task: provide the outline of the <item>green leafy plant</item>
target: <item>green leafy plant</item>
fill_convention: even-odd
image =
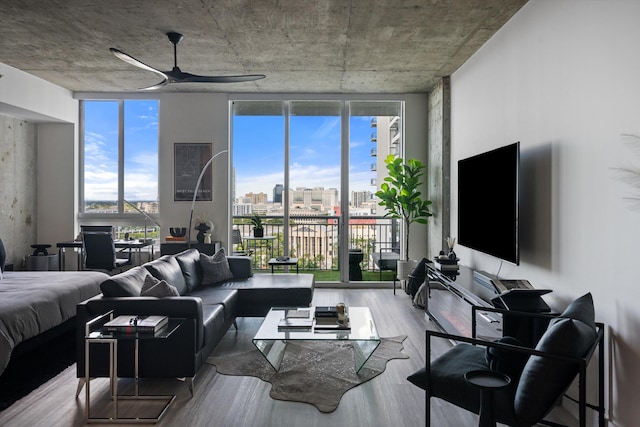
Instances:
[[[376,194],[380,201],[380,205],[386,208],[387,212],[384,216],[403,220],[404,226],[405,242],[405,253],[406,259],[410,259],[409,254],[409,246],[410,224],[415,223],[428,224],[428,218],[434,215],[430,212],[431,201],[422,199],[419,188],[422,184],[421,179],[424,174],[425,167],[418,159],[408,159],[405,164],[402,158],[389,155],[385,160],[388,173]]]
[[[257,229],[263,229],[263,222],[261,217],[257,214],[251,218],[251,223],[253,226],[254,230]]]

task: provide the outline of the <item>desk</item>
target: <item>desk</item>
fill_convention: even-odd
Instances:
[[[56,244],[58,251],[59,271],[65,271],[65,253],[68,248],[75,250],[80,249],[77,253],[78,259],[78,269],[82,269],[83,263],[82,261],[83,257],[83,245],[82,241],[70,241],[66,242],[60,242]],[[126,241],[124,240],[115,240],[114,243],[116,249],[122,249],[137,250],[138,258],[141,259],[141,249],[147,247],[151,246],[149,261],[153,260],[154,256],[154,244],[152,239],[148,239],[147,241],[133,240]]]

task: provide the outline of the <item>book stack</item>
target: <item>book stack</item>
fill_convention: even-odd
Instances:
[[[148,333],[150,334],[158,332],[168,324],[168,320],[167,316],[149,315],[151,316],[121,315],[104,324],[103,330],[108,333],[130,334],[137,333]]]
[[[436,257],[434,260],[434,264],[435,268],[443,273],[448,274],[457,274],[459,270],[458,263],[459,259],[455,259],[443,258]]]
[[[339,316],[338,311],[336,306],[319,306],[315,308],[315,323],[314,330],[319,331],[327,330],[350,329],[350,325],[347,321],[347,323],[338,323]]]
[[[280,330],[303,329],[310,329],[313,325],[313,319],[311,316],[311,309],[290,309],[285,311],[285,317],[279,321],[278,328]]]

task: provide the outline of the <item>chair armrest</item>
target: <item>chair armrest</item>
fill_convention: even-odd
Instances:
[[[526,312],[503,309],[502,308],[473,305],[471,307],[472,313],[471,317],[472,337],[477,337],[477,311],[491,312],[506,315],[522,318],[533,319],[550,320],[558,316],[556,315],[558,314],[533,312]]]
[[[232,272],[234,279],[241,279],[253,276],[252,271],[251,258],[247,256],[226,256],[229,263],[229,266]]]

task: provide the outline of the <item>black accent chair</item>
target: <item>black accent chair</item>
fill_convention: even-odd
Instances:
[[[379,252],[373,254],[374,263],[378,266],[380,274],[380,281],[382,281],[382,271],[394,271],[393,286],[393,291],[395,296],[396,289],[397,271],[397,266],[400,256],[399,254],[400,252],[398,248],[380,248]]]
[[[232,256],[250,256],[250,252],[245,250],[242,244],[242,239],[241,234],[239,229],[232,229]]]
[[[105,232],[92,232],[84,231],[82,234],[83,243],[84,265],[84,269],[97,270],[107,270],[105,271],[119,270],[123,267],[131,264],[131,252],[127,250],[128,258],[118,258],[117,255],[123,252],[116,252],[113,238],[111,233]]]
[[[496,341],[488,341],[476,338],[476,311],[481,310],[504,314],[507,310],[473,306],[472,311],[472,337],[466,337],[433,331],[426,331],[426,354],[431,355],[431,339],[436,338],[456,341],[456,345],[442,355],[431,361],[427,355],[427,366],[409,376],[407,380],[426,391],[426,425],[430,426],[430,401],[432,397],[440,398],[476,414],[480,412],[480,390],[463,379],[466,372],[477,370],[492,370],[507,374],[511,379],[511,384],[505,389],[493,392],[493,410],[496,421],[511,426],[522,427],[540,424],[557,427],[563,425],[544,419],[563,396],[578,404],[578,419],[580,427],[586,427],[587,408],[598,412],[598,427],[605,427],[604,411],[604,325],[595,321],[592,297],[589,293],[573,301],[560,316],[510,311],[508,315],[551,319],[548,327],[533,349],[519,344],[515,338],[504,337]],[[597,404],[588,403],[586,394],[587,378],[587,367],[597,350]],[[577,377],[577,398],[567,391]]]

